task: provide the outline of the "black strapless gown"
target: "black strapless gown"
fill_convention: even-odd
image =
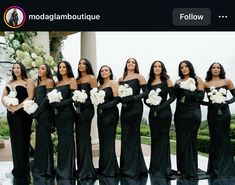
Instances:
[[[119,169],[116,155],[115,150],[115,145],[116,129],[118,122],[119,118],[119,114],[117,106],[115,106],[108,109],[104,109],[103,108],[102,113],[97,112],[98,118],[98,123],[99,143],[100,148],[99,167],[99,173],[100,173],[106,176],[115,176],[118,172],[119,174]],[[112,88],[110,87],[106,87],[108,88],[101,89],[105,91],[105,102],[103,103],[107,103],[113,100],[113,95]]]
[[[172,114],[170,104],[167,107],[157,113],[157,116],[154,116],[154,111],[150,107],[149,118],[149,122],[151,134],[151,153],[150,164],[149,173],[150,173],[159,177],[165,177],[165,178],[169,176],[171,171],[170,147],[169,136],[169,131],[172,119]],[[168,88],[166,83],[160,83],[162,84],[152,85],[150,90],[149,91],[158,89],[159,87],[162,91],[158,94],[162,97],[161,105],[162,104],[167,101],[168,90]]]
[[[91,178],[95,178],[95,170],[93,165],[92,150],[91,139],[91,135],[90,137],[92,119],[94,115],[94,108],[93,104],[91,104],[90,96],[90,92],[91,88],[89,83],[83,83],[78,85],[78,90],[85,90],[88,96],[88,98],[85,103],[81,104],[80,107],[80,114],[77,115],[76,126],[76,136],[77,156],[77,164],[78,176],[80,179]]]
[[[136,100],[138,101],[130,101],[125,103],[125,106],[122,105],[120,118],[121,120],[121,149],[120,164],[120,168],[121,174],[132,177],[137,176],[141,174],[147,173],[147,168],[144,159],[141,146],[140,133],[140,126],[142,118],[143,110],[143,104],[141,100]],[[137,79],[133,79],[131,80],[126,81],[122,81],[121,80],[120,85],[127,84],[133,89],[133,96],[136,95],[140,94],[140,89],[139,80]]]
[[[231,117],[230,110],[228,105],[224,106],[220,108],[222,114],[220,116],[218,113],[218,109],[213,108],[212,106],[208,106],[208,113],[207,117],[209,126],[210,138],[210,146],[209,155],[208,168],[207,173],[211,175],[212,176],[221,178],[222,177],[229,177],[234,176],[235,178],[235,166],[233,157],[231,149],[230,138],[230,127]],[[216,89],[223,88],[227,89],[225,85],[221,87],[217,87]],[[207,87],[206,92],[207,92],[211,91]]]
[[[12,173],[15,179],[16,178],[23,178],[27,179],[29,175],[30,171],[29,162],[29,152],[30,140],[31,130],[32,120],[31,116],[24,111],[23,108],[22,108],[12,114],[11,112],[7,111],[7,119],[9,126],[10,137],[12,150],[13,164],[13,168]],[[24,86],[20,85],[16,85],[14,89],[17,93],[17,94],[16,98],[19,100],[19,104],[23,102],[28,96],[27,90]],[[6,88],[9,94],[10,90],[11,89],[7,86]]]
[[[58,112],[56,116],[56,128],[58,136],[58,155],[57,164],[56,175],[58,179],[62,179],[67,180],[71,179],[74,177],[75,165],[75,161],[74,140],[74,122],[75,112],[72,103],[69,103],[71,104],[61,106],[61,107],[56,108]],[[58,86],[54,88],[61,92],[63,98],[61,103],[71,98],[71,93],[70,86],[68,85],[61,85],[63,86]]]
[[[45,177],[46,175],[50,176],[54,175],[54,168],[53,149],[53,145],[51,137],[51,133],[53,125],[53,113],[48,101],[44,99],[46,99],[47,93],[46,86],[37,86],[35,90],[35,101],[38,105],[39,107],[38,109],[43,106],[43,110],[41,111],[39,115],[36,119],[36,139],[35,148],[34,159],[33,174],[36,175],[43,176]]]
[[[176,98],[177,96],[176,110],[174,116],[174,120],[176,131],[176,147],[177,167],[178,171],[182,174],[188,178],[198,178],[198,172],[197,139],[197,135],[198,131],[201,121],[201,110],[199,101],[196,101],[192,98],[187,97],[187,96],[184,96],[183,91],[180,87],[176,87]],[[181,102],[183,98],[183,95],[185,98],[185,103]]]

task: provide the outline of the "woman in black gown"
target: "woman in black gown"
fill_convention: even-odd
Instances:
[[[169,177],[171,171],[170,148],[169,135],[169,131],[172,119],[172,114],[170,105],[175,99],[174,89],[173,84],[168,75],[164,64],[160,61],[155,61],[151,66],[149,74],[148,87],[149,91],[159,89],[161,90],[159,95],[162,99],[159,105],[151,105],[147,103],[145,98],[146,105],[150,107],[149,118],[149,122],[151,134],[151,153],[149,173],[157,176],[166,178]],[[167,99],[168,94],[169,94],[169,98]]]
[[[126,63],[123,76],[119,80],[120,85],[128,84],[132,88],[133,94],[129,96],[124,97],[121,99],[122,105],[120,118],[121,120],[121,146],[120,167],[120,171],[122,175],[132,177],[138,176],[142,174],[147,174],[147,168],[144,159],[141,147],[140,132],[140,126],[142,118],[143,110],[143,104],[141,99],[146,97],[148,94],[148,90],[147,86],[146,81],[143,76],[139,74],[139,70],[137,61],[133,58],[129,58]],[[140,93],[141,88],[143,92]]]
[[[111,68],[105,65],[100,68],[97,79],[99,83],[99,90],[105,91],[105,102],[99,105],[97,110],[98,120],[99,145],[100,147],[99,169],[99,173],[105,176],[113,177],[119,173],[119,169],[115,149],[115,145],[116,129],[118,122],[119,118],[119,114],[117,104],[119,103],[118,90],[118,83],[113,80],[113,74]]]
[[[51,107],[47,98],[47,93],[51,91],[54,87],[54,81],[52,80],[52,76],[50,68],[45,64],[41,64],[38,69],[38,85],[35,90],[35,101],[39,106],[37,110],[32,115],[36,120],[36,138],[33,168],[34,185],[38,184],[42,185],[47,184],[42,181],[44,179],[52,178],[54,174],[54,168],[53,149],[53,145],[51,137],[51,133],[54,123],[53,117],[53,113]],[[40,182],[39,179],[42,179]]]
[[[98,86],[93,71],[91,64],[87,59],[83,58],[79,60],[78,68],[77,89],[81,91],[81,90],[85,90],[85,91],[88,96],[85,103],[75,103],[75,106],[79,107],[80,110],[77,116],[76,123],[76,135],[77,157],[77,165],[78,175],[77,173],[78,178],[82,179],[91,178],[95,178],[95,170],[93,164],[92,154],[91,135],[90,137],[92,119],[94,115],[94,107],[90,99],[90,90]]]
[[[7,119],[9,126],[10,135],[12,151],[13,163],[13,168],[12,173],[14,177],[14,184],[18,184],[17,181],[21,182],[26,185],[30,182],[28,182],[30,172],[29,161],[30,134],[31,132],[32,119],[30,115],[26,113],[23,109],[23,101],[27,99],[32,99],[34,95],[34,84],[32,80],[27,77],[26,70],[25,66],[21,62],[16,62],[12,68],[12,79],[7,83],[6,87],[3,92],[2,99],[2,104],[6,107],[7,111]],[[9,95],[10,91],[14,91],[17,93],[16,97],[19,101],[18,106],[6,105],[3,100],[3,97]]]
[[[223,88],[230,91],[233,97],[225,103],[220,104],[214,103],[214,105],[210,99],[210,96],[208,96],[209,101],[208,106],[208,113],[207,117],[209,126],[210,140],[209,156],[208,169],[207,173],[214,177],[222,178],[223,177],[235,177],[235,166],[230,143],[230,128],[231,116],[229,106],[228,104],[235,102],[235,91],[233,83],[230,79],[226,79],[224,70],[223,66],[219,63],[213,63],[210,67],[207,73],[205,85],[206,92],[209,93],[211,87],[215,87],[218,91],[221,88]]]
[[[73,181],[75,169],[75,165],[74,136],[74,125],[75,111],[74,111],[72,98],[73,92],[77,87],[76,83],[71,66],[67,61],[61,61],[58,65],[58,71],[57,75],[58,81],[56,84],[55,89],[61,92],[63,99],[58,103],[50,103],[55,109],[56,117],[55,115],[56,128],[58,136],[58,154],[57,163],[56,176],[58,180]]]
[[[178,171],[183,177],[192,179],[194,178],[198,178],[198,168],[197,145],[197,135],[198,131],[201,121],[201,113],[200,102],[204,97],[204,86],[202,80],[198,77],[195,74],[193,66],[189,61],[185,60],[180,63],[178,70],[180,79],[176,81],[175,87],[175,91],[177,99],[176,108],[174,118],[175,125],[176,131],[176,145],[177,167]],[[181,88],[181,84],[190,78],[194,79],[195,83],[195,90],[193,91]]]

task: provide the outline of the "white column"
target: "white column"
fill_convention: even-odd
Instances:
[[[37,32],[37,35],[32,39],[34,44],[37,46],[42,47],[43,49],[46,53],[46,54],[50,55],[50,49],[49,36],[49,32]]]
[[[81,32],[81,58],[87,58],[91,63],[96,77],[97,68],[96,53],[96,36],[95,32]],[[92,143],[92,148],[93,156],[98,156],[99,152],[99,141],[98,136],[97,119],[97,115],[95,110],[95,114],[92,121],[91,131]]]

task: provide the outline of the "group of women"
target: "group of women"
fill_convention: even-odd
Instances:
[[[57,74],[58,82],[54,83],[52,79],[51,70],[44,64],[40,65],[38,71],[38,80],[36,88],[31,79],[27,77],[26,70],[22,63],[16,62],[12,69],[12,80],[8,82],[2,96],[7,96],[10,91],[16,91],[19,105],[15,106],[8,106],[3,103],[7,110],[7,117],[9,125],[14,167],[12,173],[16,180],[28,178],[30,172],[29,163],[29,147],[32,117],[36,119],[36,138],[34,162],[32,172],[35,179],[43,177],[47,179],[54,176],[60,180],[70,180],[75,178],[84,179],[94,179],[99,175],[111,177],[118,175],[133,177],[144,175],[148,173],[160,177],[168,178],[172,175],[170,155],[169,132],[172,119],[171,103],[176,99],[176,108],[174,116],[174,121],[176,130],[177,158],[177,174],[186,178],[193,179],[198,179],[197,138],[197,134],[201,120],[200,104],[208,106],[208,121],[210,133],[210,147],[208,169],[207,173],[214,177],[228,177],[235,176],[235,166],[233,156],[231,151],[229,135],[231,116],[228,104],[235,102],[235,91],[232,81],[225,78],[225,72],[223,66],[218,63],[213,63],[208,70],[205,83],[195,74],[193,65],[188,61],[182,61],[179,65],[178,73],[180,78],[174,85],[167,73],[164,63],[156,60],[151,66],[148,81],[140,74],[137,61],[133,58],[128,59],[125,66],[123,76],[116,82],[113,78],[111,67],[104,65],[100,69],[96,80],[90,61],[82,57],[78,64],[78,77],[75,79],[71,66],[67,61],[61,61],[58,65],[58,70]],[[90,129],[95,110],[90,97],[90,91],[93,87],[105,91],[104,103],[97,105],[97,120],[100,148],[99,167],[97,170],[93,167]],[[141,147],[140,134],[140,127],[143,111],[143,101],[150,108],[149,115],[149,122],[151,134],[151,154],[149,171],[146,166]],[[218,89],[222,87],[230,91],[233,97],[222,104],[214,103],[208,98],[208,102],[203,101],[205,92],[209,93],[212,86]],[[116,129],[119,118],[119,112],[117,104],[122,103],[120,114],[121,130],[121,146],[120,165],[118,165],[115,149],[115,141]],[[32,115],[28,115],[22,108],[25,99],[34,99],[39,106],[37,110]],[[161,101],[159,105],[149,104],[147,100],[149,92],[158,88],[161,90],[159,94]],[[54,165],[53,154],[53,146],[50,133],[55,129],[58,135],[57,165]],[[47,95],[53,88],[61,92],[63,98],[61,102],[49,103]],[[72,98],[74,90],[84,90],[88,96],[85,103],[74,102]],[[120,99],[118,92],[118,86],[127,84],[132,88],[133,94]],[[194,91],[181,88],[181,84],[190,78],[194,79],[196,87]],[[74,127],[76,135],[74,142]],[[76,106],[79,111],[74,111]],[[222,114],[218,114],[219,109]]]

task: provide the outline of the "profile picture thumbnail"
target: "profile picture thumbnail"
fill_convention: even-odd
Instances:
[[[24,25],[26,19],[26,15],[23,9],[18,6],[12,6],[8,8],[7,8],[5,12],[4,13],[4,20],[5,24],[11,28],[18,28],[22,26],[23,26],[23,23]]]

